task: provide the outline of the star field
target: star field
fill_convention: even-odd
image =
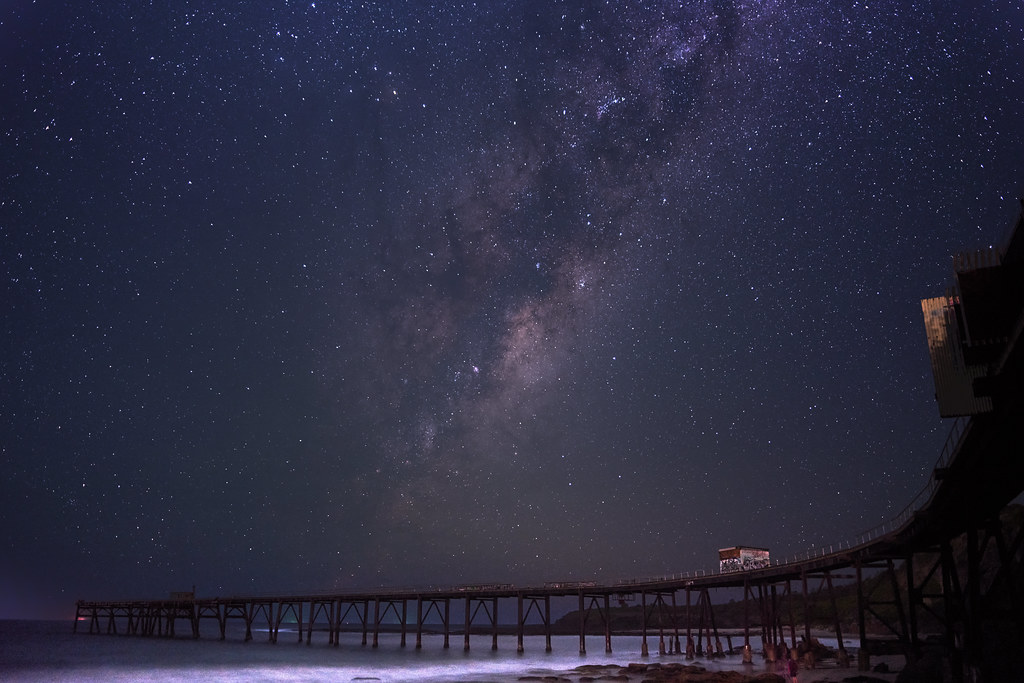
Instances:
[[[192,3],[59,6],[19,0],[0,11],[0,259],[4,321],[0,354],[0,446],[6,475],[0,485],[0,617],[65,616],[77,598],[157,597],[195,584],[200,595],[408,585],[642,577],[714,567],[719,546],[762,545],[781,557],[850,538],[895,516],[925,484],[950,428],[937,415],[918,300],[945,290],[953,252],[1000,242],[1018,212],[1024,153],[1024,11],[1013,2],[976,3],[968,8],[913,2],[846,3],[741,1],[617,3]]]

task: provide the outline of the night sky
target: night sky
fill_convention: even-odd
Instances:
[[[14,0],[0,4],[0,464],[0,617],[69,616],[78,598],[160,597],[195,585],[200,595],[648,577],[717,566],[717,548],[738,544],[768,547],[778,557],[846,540],[898,514],[926,483],[951,425],[937,415],[919,299],[944,293],[954,251],[1001,243],[1016,218],[1024,185],[1024,10],[1018,2],[628,1],[430,2],[70,2]]]

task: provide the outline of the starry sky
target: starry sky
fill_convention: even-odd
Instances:
[[[704,0],[455,2],[209,1],[93,3],[15,0],[0,3],[0,463],[0,617],[67,616],[78,598],[157,597],[193,586],[203,595],[473,583],[636,578],[715,567],[720,546],[764,546],[780,557],[851,538],[898,514],[926,482],[951,425],[937,416],[919,299],[944,293],[954,251],[997,244],[1008,235],[1024,188],[1024,10],[1018,2]]]

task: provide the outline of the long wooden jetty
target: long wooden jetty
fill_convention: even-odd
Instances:
[[[477,585],[438,589],[334,594],[198,598],[187,592],[165,600],[77,601],[75,628],[88,623],[88,633],[199,638],[203,620],[215,621],[220,639],[226,639],[229,619],[245,624],[244,641],[254,640],[254,631],[266,631],[269,642],[277,643],[283,626],[300,643],[312,644],[315,634],[326,634],[328,644],[338,646],[342,632],[361,633],[361,644],[378,647],[382,633],[398,634],[400,647],[405,647],[411,634],[416,648],[422,648],[424,633],[442,635],[442,647],[449,648],[453,636],[462,636],[463,649],[470,649],[471,635],[488,637],[491,649],[498,649],[498,636],[509,624],[514,610],[518,652],[523,652],[526,633],[544,634],[546,651],[550,651],[554,625],[551,614],[552,598],[575,597],[578,608],[579,652],[586,655],[587,636],[603,636],[604,652],[612,653],[612,604],[639,603],[641,618],[641,656],[649,656],[649,639],[656,637],[659,654],[719,656],[740,649],[749,657],[752,639],[760,639],[760,651],[772,660],[780,645],[798,646],[792,584],[799,580],[807,610],[813,597],[807,590],[810,580],[817,579],[831,591],[837,577],[829,566],[814,571],[808,558],[790,564],[741,573],[681,575],[646,581],[630,581],[601,586],[594,582],[555,582],[524,589],[508,584]],[[760,608],[746,619],[741,644],[733,642],[734,633],[721,634],[715,623],[710,589],[741,586]],[[837,614],[835,621],[841,659],[846,656]],[[809,622],[804,622],[803,640],[810,643]],[[499,605],[510,610],[505,622],[500,620]],[[788,607],[788,635],[784,611]]]

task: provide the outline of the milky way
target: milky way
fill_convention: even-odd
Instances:
[[[6,313],[0,379],[5,478],[0,509],[5,529],[0,616],[64,613],[78,597],[153,596],[194,584],[201,594],[394,585],[637,577],[712,567],[717,548],[740,543],[768,547],[779,557],[850,538],[896,515],[925,483],[948,432],[935,407],[918,300],[944,290],[953,251],[999,242],[1018,211],[1024,131],[1019,119],[1024,14],[1010,1],[967,10],[903,3],[719,2],[549,3],[443,6],[304,3],[54,8],[16,1],[2,20],[0,253]]]

